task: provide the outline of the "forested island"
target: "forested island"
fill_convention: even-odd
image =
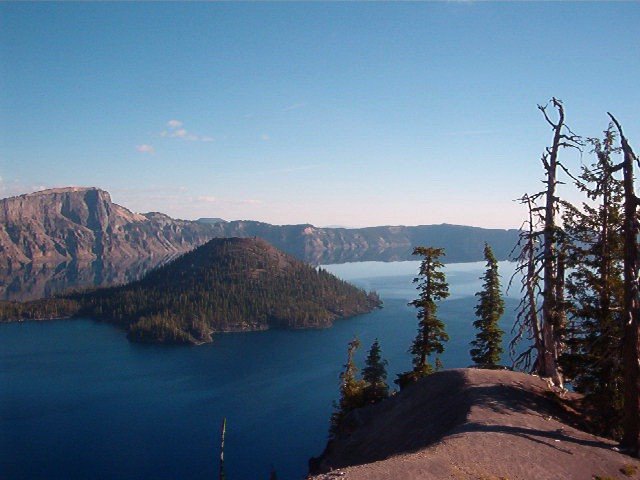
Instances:
[[[38,320],[66,317],[90,317],[115,323],[127,329],[129,338],[134,341],[182,344],[196,344],[210,342],[212,333],[265,330],[271,328],[321,328],[330,326],[334,320],[368,312],[381,306],[380,298],[374,292],[368,293],[335,277],[321,268],[316,269],[278,250],[263,240],[255,239],[228,238],[211,240],[204,245],[149,273],[140,280],[121,286],[75,293],[25,303],[0,302],[0,317],[1,321]]]

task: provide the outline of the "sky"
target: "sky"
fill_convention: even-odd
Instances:
[[[633,147],[640,149],[640,3],[522,3],[450,2],[410,3],[154,3],[0,3],[0,198],[61,186],[95,186],[109,191],[114,201],[136,212],[160,211],[179,218],[213,217],[260,220],[271,223],[358,226],[451,223],[497,228],[519,228],[525,212],[513,199],[542,187],[541,153],[551,140],[551,132],[537,107],[555,96],[563,100],[569,126],[580,135],[596,137],[608,126],[607,110],[618,116]],[[573,172],[592,159],[587,150],[563,152],[562,159]]]

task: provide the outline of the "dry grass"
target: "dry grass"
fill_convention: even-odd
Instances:
[[[630,464],[625,464],[620,468],[620,472],[624,474],[625,476],[630,477],[634,476],[637,472],[638,471],[638,467],[634,465]]]

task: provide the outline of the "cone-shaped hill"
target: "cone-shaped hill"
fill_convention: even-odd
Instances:
[[[271,328],[319,328],[331,326],[334,320],[368,312],[380,306],[380,301],[375,293],[367,293],[321,269],[316,269],[282,252],[260,239],[228,238],[215,239],[163,266],[152,271],[140,280],[126,285],[21,304],[4,304],[1,317],[6,320],[48,318],[61,315],[91,317],[114,322],[126,327],[131,340],[167,343],[198,343],[211,341],[211,333],[265,330]]]

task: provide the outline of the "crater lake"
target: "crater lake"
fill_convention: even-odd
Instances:
[[[267,479],[273,467],[280,479],[301,479],[306,475],[308,458],[320,454],[326,443],[333,401],[338,399],[339,375],[346,360],[347,343],[356,335],[363,344],[356,357],[361,369],[368,348],[377,337],[388,364],[390,386],[398,373],[412,367],[408,349],[417,331],[416,309],[406,304],[418,296],[413,281],[420,262],[367,262],[321,266],[332,273],[363,288],[378,291],[385,308],[337,323],[325,330],[274,330],[263,332],[215,335],[213,344],[194,347],[175,347],[129,343],[122,329],[88,319],[0,324],[0,479],[136,478],[175,479],[217,479],[221,422],[226,416],[225,471],[228,480]],[[451,296],[440,304],[439,313],[451,338],[442,357],[445,368],[470,366],[469,343],[474,337],[474,309],[485,262],[446,265]],[[517,281],[505,299],[506,307],[502,322],[506,346],[518,303],[519,287]],[[512,262],[500,262],[503,290],[515,269]],[[505,353],[504,364],[511,364]]]

